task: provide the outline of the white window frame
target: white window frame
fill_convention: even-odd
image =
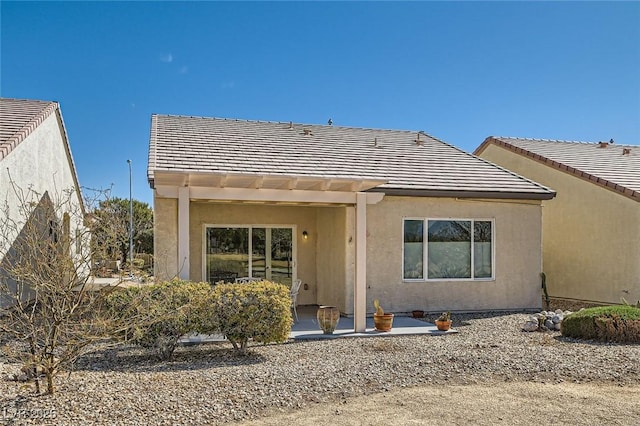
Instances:
[[[270,228],[274,229],[279,228],[292,229],[292,283],[297,277],[297,225],[289,224],[204,224],[202,232],[202,273],[203,281],[207,281],[207,229],[212,228],[245,228],[249,230],[249,235],[251,235],[253,228]],[[249,238],[248,245],[249,254],[252,252],[252,238]],[[249,274],[251,277],[252,271],[252,262],[250,262]]]
[[[445,218],[441,217],[403,217],[401,240],[402,249],[401,266],[402,282],[431,282],[454,281],[494,281],[496,272],[496,241],[495,218],[457,218],[449,217]],[[474,222],[491,222],[491,277],[487,277],[477,278],[473,277],[475,270],[475,259],[473,254],[474,232],[472,232],[471,249],[471,278],[428,278],[428,221],[467,221],[471,222],[471,229],[474,229]],[[405,224],[407,220],[423,221],[423,278],[405,278],[404,261],[405,263],[405,244],[404,240],[405,232]]]

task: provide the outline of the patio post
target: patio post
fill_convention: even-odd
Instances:
[[[356,218],[355,222],[356,246],[356,277],[354,285],[354,332],[362,332],[366,331],[366,216],[367,194],[359,191],[356,195]]]
[[[178,187],[178,265],[178,275],[182,280],[190,280],[190,268],[189,237],[189,223],[190,221],[189,214],[190,192],[189,187]]]

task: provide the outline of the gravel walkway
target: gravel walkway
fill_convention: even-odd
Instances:
[[[575,341],[561,337],[558,332],[526,333],[519,330],[529,314],[521,313],[454,314],[454,325],[460,333],[443,336],[410,336],[355,338],[292,342],[280,345],[252,346],[248,356],[235,356],[230,344],[214,343],[179,348],[171,362],[158,362],[149,357],[146,352],[134,347],[98,351],[82,359],[73,373],[58,378],[58,395],[33,397],[32,385],[0,380],[0,417],[6,424],[17,408],[22,418],[16,424],[23,424],[26,417],[32,417],[32,424],[73,425],[82,424],[137,425],[174,424],[215,424],[259,418],[269,411],[303,408],[318,402],[333,402],[347,398],[409,387],[445,384],[459,385],[513,382],[614,384],[622,386],[640,386],[640,345],[623,345]],[[3,378],[19,367],[14,365],[0,364]],[[55,419],[33,418],[54,413]]]

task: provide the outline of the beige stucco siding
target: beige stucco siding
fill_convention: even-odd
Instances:
[[[203,240],[205,225],[275,225],[292,226],[297,248],[297,275],[307,286],[301,288],[298,298],[299,304],[315,303],[316,287],[316,248],[317,240],[313,237],[317,235],[316,224],[316,209],[312,207],[276,206],[248,204],[221,204],[201,202],[192,202],[190,208],[190,243],[191,267],[190,272],[192,280],[202,280]],[[302,240],[302,233],[305,229],[311,236],[306,240]]]
[[[494,145],[489,145],[480,155],[486,159],[554,189],[557,193],[556,198],[543,203],[543,266],[550,295],[554,297],[609,303],[620,303],[621,297],[631,300],[640,300],[640,203],[574,176]]]
[[[429,311],[540,308],[541,236],[541,207],[539,202],[475,201],[443,198],[399,197],[386,196],[379,204],[367,205],[367,311],[373,312],[373,299],[380,299],[385,309],[394,312],[408,312],[413,309],[421,309]],[[297,276],[307,285],[301,288],[298,300],[300,304],[337,305],[343,313],[353,314],[353,288],[355,277],[355,207],[272,206],[268,205],[190,202],[190,279],[202,280],[203,237],[206,225],[278,225],[294,227],[297,251]],[[495,279],[482,281],[431,281],[414,282],[402,280],[403,221],[404,217],[430,218],[489,219],[495,221]],[[177,200],[155,198],[156,252],[156,272],[162,278],[178,274],[177,255]],[[308,240],[302,239],[302,231],[308,231]]]
[[[541,248],[541,207],[539,202],[518,201],[514,202],[457,200],[449,198],[396,197],[386,196],[382,202],[368,207],[367,232],[367,311],[373,312],[373,299],[379,299],[384,309],[393,312],[407,312],[414,309],[429,311],[539,308],[541,303],[540,294]],[[495,280],[483,281],[405,281],[402,276],[403,221],[404,217],[415,218],[490,219],[495,221]]]
[[[177,199],[172,199],[162,198],[154,196],[154,275],[157,280],[165,280],[174,278],[179,275],[178,258],[178,241],[177,226],[178,222],[177,209],[178,204]]]
[[[276,225],[293,226],[297,252],[297,277],[303,281],[298,298],[298,304],[321,304],[338,306],[342,312],[352,312],[354,307],[345,305],[347,287],[353,285],[353,279],[345,265],[345,253],[349,245],[353,246],[353,241],[349,242],[346,236],[347,207],[337,207],[275,206],[248,204],[230,204],[199,202],[190,202],[190,280],[199,281],[203,279],[203,246],[204,230],[207,225]],[[154,221],[156,268],[155,273],[157,278],[162,280],[171,278],[179,274],[179,268],[177,257],[178,235],[177,200],[157,197],[154,201]],[[306,240],[302,238],[302,231],[307,231],[308,236]]]
[[[347,278],[345,268],[347,244],[346,231],[346,221],[347,209],[343,207],[326,207],[317,209],[317,244],[316,259],[317,281],[317,303],[321,305],[338,306],[342,312],[352,312],[353,307],[346,304],[346,293],[348,285],[352,285],[352,281]]]

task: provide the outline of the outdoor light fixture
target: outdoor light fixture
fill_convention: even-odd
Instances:
[[[304,240],[307,240],[308,238],[308,234],[306,230],[302,232],[302,236]]]

